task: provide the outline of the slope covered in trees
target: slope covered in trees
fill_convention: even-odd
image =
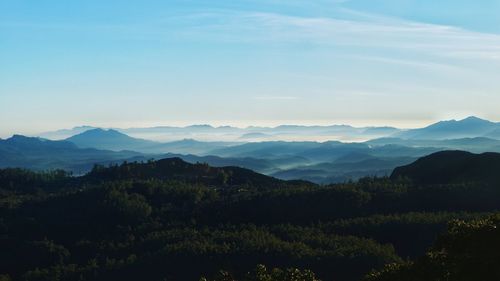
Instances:
[[[405,177],[409,178],[418,183],[429,184],[443,184],[468,182],[491,183],[500,183],[500,153],[489,153],[477,154],[461,151],[442,151],[422,158],[411,164],[406,166],[396,168],[391,176],[392,178]]]
[[[487,182],[426,185],[400,179],[368,178],[352,183],[322,186],[300,181],[283,181],[238,168],[216,168],[203,164],[189,164],[177,158],[141,163],[127,163],[107,167],[97,166],[85,176],[73,177],[64,172],[36,173],[20,169],[0,169],[0,274],[8,280],[198,280],[203,276],[208,280],[288,280],[286,275],[295,273],[299,280],[330,280],[351,281],[360,280],[372,270],[380,270],[387,264],[405,265],[404,260],[423,255],[439,234],[445,231],[448,221],[458,219],[467,221],[483,217],[500,208],[500,188]]]
[[[433,246],[426,254],[415,261],[399,264],[393,264],[386,266],[382,271],[371,273],[366,279],[366,281],[398,281],[402,280],[415,281],[435,281],[446,280],[463,281],[478,280],[489,281],[500,280],[500,252],[498,251],[500,247],[500,216],[499,214],[486,218],[467,222],[458,220],[452,222],[447,232],[439,238]]]

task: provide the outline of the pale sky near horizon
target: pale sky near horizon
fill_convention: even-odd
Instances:
[[[442,119],[457,119],[470,115],[500,121],[500,0],[277,0],[233,1],[87,0],[75,1],[0,0],[0,138],[16,133],[31,133],[83,125],[111,127],[131,127],[201,123],[234,125],[321,124],[384,125],[415,127]]]

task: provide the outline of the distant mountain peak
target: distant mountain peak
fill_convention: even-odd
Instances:
[[[13,136],[5,140],[5,141],[12,142],[16,142],[21,143],[19,142],[26,143],[40,143],[49,142],[49,140],[43,138],[37,137],[26,136],[18,134],[14,134]]]
[[[37,136],[47,139],[56,140],[61,140],[84,132],[93,129],[97,128],[96,127],[85,125],[81,125],[83,126],[77,126],[70,129],[61,129],[54,131],[41,133]]]
[[[463,119],[457,120],[455,119],[440,121],[436,123],[430,125],[427,127],[431,127],[437,125],[443,124],[458,123],[458,124],[463,123],[485,123],[490,124],[494,123],[488,120],[484,119],[474,116],[470,116]]]
[[[14,135],[6,140],[7,141],[16,142],[21,141],[25,142],[30,141],[35,142],[39,142],[43,139],[36,137],[30,137],[18,134],[14,134]]]
[[[28,137],[23,135],[17,134],[13,134],[15,135],[11,135],[13,136],[8,139],[29,139],[27,138],[38,139],[35,137]]]
[[[81,133],[80,135],[85,134],[113,134],[126,136],[125,134],[121,133],[118,131],[113,129],[109,129],[95,128],[96,129],[91,129]]]
[[[81,133],[66,139],[66,140],[71,142],[82,148],[94,148],[117,151],[126,150],[135,150],[138,148],[150,146],[156,144],[156,143],[152,141],[134,138],[127,135],[118,131],[113,129],[109,129],[95,128]]]
[[[424,139],[431,140],[442,139],[440,140],[449,139],[472,138],[474,137],[484,136],[496,129],[497,129],[500,124],[476,117],[477,116],[470,116],[461,120],[450,120],[437,122],[424,128],[409,130],[393,135],[405,139]]]
[[[74,136],[70,137],[69,140],[72,140],[85,137],[103,137],[110,138],[108,137],[119,138],[128,138],[132,139],[132,137],[113,129],[109,129],[95,128],[96,129],[91,129],[83,132]]]
[[[214,127],[208,124],[194,124],[196,125],[192,125],[185,127],[188,128],[204,129],[213,129]]]
[[[470,116],[464,119],[459,121],[460,122],[477,122],[492,123],[494,123],[488,120],[487,120],[474,116]]]
[[[22,147],[24,149],[30,149],[39,147],[44,146],[48,146],[60,148],[72,148],[76,147],[73,143],[65,141],[53,141],[38,137],[33,137],[16,134],[11,137],[5,140],[1,140],[4,142],[18,147]]]
[[[72,128],[75,129],[92,129],[97,128],[92,126],[86,125],[82,125],[80,126],[76,126]]]

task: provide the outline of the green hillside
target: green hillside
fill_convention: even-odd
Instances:
[[[483,217],[500,208],[500,190],[494,185],[477,182],[466,184],[426,185],[404,180],[384,178],[366,178],[357,182],[323,186],[301,181],[283,181],[247,170],[233,167],[216,168],[203,164],[190,164],[175,157],[158,161],[124,163],[120,165],[97,166],[85,176],[73,177],[61,171],[38,173],[20,169],[0,169],[0,275],[5,280],[198,280],[203,276],[210,280],[285,280],[294,272],[299,280],[325,280],[358,281],[374,270],[381,270],[388,264],[405,265],[405,261],[423,255],[440,234],[444,232],[449,221],[454,219],[469,220]]]

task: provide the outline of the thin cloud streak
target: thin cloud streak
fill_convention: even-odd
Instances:
[[[272,101],[274,100],[279,101],[294,100],[298,100],[299,98],[300,97],[288,96],[257,96],[259,97],[254,97],[255,100],[259,100]]]
[[[217,42],[257,44],[299,44],[303,43],[327,46],[348,46],[409,50],[420,53],[424,52],[440,56],[483,60],[500,58],[500,35],[469,31],[456,27],[414,22],[353,11],[346,9],[337,9],[338,15],[334,17],[304,17],[262,12],[247,12],[220,9],[203,12],[172,16],[140,23],[104,24],[94,23],[83,25],[79,24],[57,23],[1,22],[0,27],[7,29],[24,28],[44,30],[56,30],[64,32],[94,32],[104,34],[124,35],[151,40],[205,40]],[[349,19],[344,19],[345,15],[349,15]]]
[[[469,31],[455,27],[414,22],[399,20],[377,16],[369,17],[365,14],[358,20],[353,20],[319,17],[302,17],[278,14],[273,13],[225,11],[220,13],[206,13],[200,16],[208,22],[210,17],[217,17],[216,24],[195,25],[178,31],[186,37],[197,36],[210,40],[218,40],[230,42],[265,43],[304,43],[335,46],[356,46],[411,50],[418,52],[426,52],[436,55],[447,56],[451,53],[458,52],[470,58],[484,59],[486,57],[498,57],[500,53],[500,35]],[[189,17],[195,22],[197,18],[194,14]]]

